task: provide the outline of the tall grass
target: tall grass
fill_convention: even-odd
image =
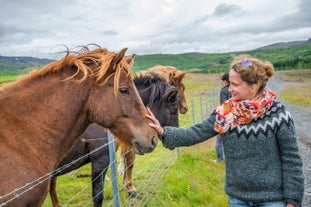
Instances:
[[[224,187],[224,164],[215,163],[213,160],[216,158],[215,151],[209,148],[204,147],[202,146],[192,147],[180,153],[178,159],[172,166],[158,188],[154,197],[147,206],[174,206],[178,207],[201,206],[209,206],[213,207],[218,206],[227,206],[227,197],[224,192],[223,185]]]

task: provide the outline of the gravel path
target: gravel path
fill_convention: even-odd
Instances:
[[[294,106],[293,104],[288,103],[283,100],[281,100],[286,106],[294,120],[298,139],[300,151],[304,164],[303,169],[305,177],[305,191],[303,203],[303,207],[311,207],[311,125],[310,127],[311,119],[311,111],[305,108],[301,107]],[[291,84],[290,82],[283,81],[276,76],[277,77],[273,77],[269,82],[268,87],[278,94],[283,90],[284,90],[285,86]]]

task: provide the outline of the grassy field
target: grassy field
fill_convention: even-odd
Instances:
[[[284,71],[278,71],[276,75],[288,83],[284,90],[283,91],[280,95],[281,98],[290,102],[298,106],[306,107],[307,109],[311,110],[311,68],[306,70]]]
[[[10,75],[8,76],[0,76],[0,86],[6,83],[16,80],[18,76],[14,75]]]
[[[210,207],[220,206],[224,207],[228,206],[227,201],[227,197],[224,191],[224,164],[213,162],[216,158],[214,147],[215,138],[194,146],[172,150],[164,149],[160,143],[154,152],[143,156],[137,156],[134,171],[134,182],[140,195],[138,199],[128,199],[127,193],[122,186],[122,177],[119,176],[120,199],[122,206],[176,206],[180,207],[197,206],[212,206]],[[79,206],[92,206],[91,197],[91,188],[90,177],[76,178],[90,173],[90,165],[86,165],[78,170],[59,177],[57,189],[62,206],[78,207]],[[280,94],[281,98],[298,105],[311,108],[311,70],[299,70],[295,71],[278,71],[276,75],[289,83],[285,90]],[[220,74],[202,74],[188,73],[185,79],[186,89],[186,93],[188,104],[197,97],[207,92],[212,94],[218,91]],[[105,197],[107,201],[104,206],[113,206],[112,199],[111,180],[105,180]],[[191,112],[184,115],[180,115],[180,127],[186,127],[192,125]],[[0,84],[14,79],[14,77],[0,77]],[[52,206],[49,196],[42,207],[48,207]],[[107,176],[110,177],[110,171]]]

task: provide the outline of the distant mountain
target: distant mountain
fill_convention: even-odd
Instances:
[[[29,67],[42,66],[54,60],[47,59],[45,59],[30,57],[17,57],[1,56],[0,54],[0,69],[24,69]]]
[[[223,71],[227,71],[234,56],[238,54],[245,53],[266,61],[270,61],[274,66],[276,70],[296,69],[311,68],[311,38],[305,41],[282,42],[269,45],[248,51],[243,51],[223,53],[201,53],[197,52],[177,54],[164,54],[142,55],[137,55],[135,59],[135,63],[132,68],[133,72],[143,70],[156,65],[162,65],[173,66],[180,70],[195,71],[205,73],[213,73]],[[29,57],[12,57],[0,56],[0,75],[12,75],[27,72],[29,68],[37,67],[39,68],[54,60]]]
[[[265,46],[255,49],[254,50],[254,51],[258,50],[275,49],[281,48],[294,46],[304,44],[310,42],[311,42],[311,38],[307,39],[309,40],[302,41],[298,41],[284,42],[275,43],[270,45]]]

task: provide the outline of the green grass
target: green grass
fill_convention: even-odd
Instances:
[[[18,77],[17,75],[9,75],[7,76],[0,76],[0,86],[6,83],[16,80]]]
[[[306,106],[311,105],[311,99],[310,86],[303,85],[301,86],[297,86],[287,87],[285,92],[283,92],[281,93],[281,97],[286,100],[287,100],[292,103],[299,106]],[[291,95],[294,94],[295,94],[295,96]]]
[[[174,163],[157,190],[157,197],[152,201],[150,206],[174,206],[178,207],[199,206],[227,206],[227,197],[224,192],[223,185],[224,187],[224,164],[219,164],[212,161],[216,158],[215,150],[197,147],[191,147],[186,151],[181,153],[176,163]]]
[[[187,148],[182,148],[177,157],[177,150],[169,150],[162,147],[161,142],[154,152],[143,156],[138,156],[135,163],[134,174],[134,182],[140,195],[138,199],[129,199],[126,192],[123,188],[121,179],[123,178],[119,176],[119,182],[120,198],[122,206],[178,206],[182,207],[195,206],[227,206],[227,197],[224,192],[224,164],[214,162],[216,156],[214,150],[199,145]],[[91,193],[90,178],[77,178],[76,176],[80,174],[88,174],[92,171],[89,164],[72,173],[58,177],[57,191],[61,205],[72,206],[85,206],[91,199]],[[105,196],[106,200],[104,206],[113,206],[111,184],[111,180],[105,180]],[[47,207],[51,206],[51,202],[48,195],[43,207]],[[161,167],[156,166],[161,161]],[[86,206],[92,206],[91,202]],[[148,199],[146,204],[146,197]]]
[[[288,86],[281,92],[280,97],[285,100],[295,105],[305,107],[311,110],[311,69],[307,69],[305,70],[284,71],[280,71],[276,74],[279,76],[284,80],[288,82]]]

